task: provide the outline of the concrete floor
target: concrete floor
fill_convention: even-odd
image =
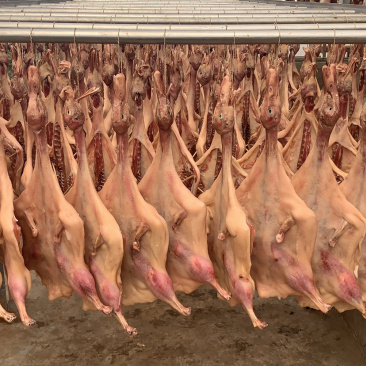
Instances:
[[[262,331],[253,328],[246,313],[239,307],[230,308],[226,303],[216,298],[215,291],[205,286],[190,295],[179,294],[182,304],[193,307],[192,315],[187,318],[181,316],[161,301],[125,308],[124,313],[130,324],[138,329],[139,333],[133,340],[124,334],[116,320],[96,312],[82,312],[80,299],[75,295],[70,299],[60,299],[52,302],[48,301],[45,289],[34,275],[33,286],[27,302],[29,314],[37,320],[37,325],[27,330],[17,319],[12,325],[0,320],[0,366],[85,365],[160,365],[194,365],[307,366],[364,366],[366,362],[359,345],[342,317],[333,309],[327,316],[317,311],[299,308],[294,299],[279,300],[275,299],[255,299],[255,309],[259,318],[269,323],[268,327]]]

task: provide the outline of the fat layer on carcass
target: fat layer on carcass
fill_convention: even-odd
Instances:
[[[340,188],[342,192],[346,197],[348,201],[352,203],[361,213],[366,218],[366,105],[364,105],[360,118],[360,125],[361,129],[360,136],[360,146],[354,162],[350,170],[348,175],[342,183],[341,182]],[[366,239],[363,238],[361,246],[361,256],[358,269],[358,277],[357,279],[362,292],[362,301],[366,304]]]
[[[259,320],[253,310],[254,282],[250,276],[252,243],[254,236],[254,229],[248,225],[246,216],[237,199],[231,171],[232,159],[232,137],[234,122],[234,107],[229,105],[230,100],[228,94],[231,88],[231,84],[227,75],[223,80],[220,94],[221,100],[216,107],[213,118],[213,125],[218,134],[221,135],[223,156],[221,172],[210,189],[203,193],[199,198],[208,207],[208,224],[209,228],[208,241],[209,254],[214,266],[216,275],[221,286],[233,295],[229,303],[234,306],[238,303],[246,310],[252,321],[254,327],[265,328],[267,324]]]
[[[123,239],[117,223],[104,205],[96,191],[89,169],[86,149],[85,134],[83,128],[84,116],[81,105],[74,100],[74,91],[68,87],[63,90],[66,97],[63,113],[65,122],[74,133],[76,143],[78,160],[78,169],[74,184],[65,196],[66,200],[72,205],[83,220],[85,235],[85,260],[95,280],[99,295],[105,304],[112,307],[114,314],[129,335],[133,335],[137,333],[135,328],[129,326],[122,313],[121,304],[122,288],[121,275],[121,269],[123,254]],[[84,309],[95,308],[86,298],[84,304]],[[91,90],[81,97],[95,91]]]
[[[28,316],[25,304],[25,300],[31,288],[31,278],[29,270],[25,267],[23,258],[21,253],[20,234],[20,229],[14,216],[13,193],[13,188],[8,173],[4,145],[17,145],[15,138],[6,132],[6,127],[1,124],[0,143],[0,260],[5,264],[10,295],[14,300],[17,306],[21,320],[24,325],[29,327],[36,322]],[[7,312],[0,304],[0,317],[10,323],[16,318],[14,314]],[[23,151],[19,145],[20,155],[22,160]],[[0,285],[2,281],[2,277],[0,272]]]
[[[284,298],[289,295],[306,296],[325,313],[331,308],[321,298],[314,287],[311,260],[315,242],[317,225],[315,215],[296,194],[284,169],[281,155],[277,147],[277,127],[280,121],[281,110],[279,92],[279,83],[276,71],[271,67],[267,72],[266,85],[266,91],[260,113],[260,119],[263,126],[266,130],[265,146],[260,156],[254,165],[249,175],[237,190],[237,197],[247,213],[250,224],[254,227],[255,233],[252,255],[252,261],[251,274],[254,280],[258,292],[261,297],[275,297]]]
[[[208,284],[214,287],[224,298],[229,299],[229,295],[217,282],[212,264],[209,258],[207,246],[206,221],[207,207],[200,201],[184,186],[175,169],[172,151],[172,135],[171,126],[173,122],[173,115],[171,105],[165,94],[161,93],[158,98],[157,117],[160,140],[154,160],[139,185],[139,189],[144,199],[156,208],[158,212],[167,222],[169,231],[169,248],[167,264],[167,270],[173,282],[174,289],[188,293],[194,290],[202,284]],[[154,75],[157,84],[162,84],[161,74],[157,71]]]
[[[156,209],[146,202],[141,195],[131,168],[128,153],[128,130],[132,122],[128,105],[124,102],[125,78],[123,74],[119,74],[114,77],[113,86],[114,91],[113,112],[112,118],[113,122],[113,127],[117,135],[117,162],[116,166],[99,194],[105,205],[115,218],[120,228],[126,237],[125,250],[122,267],[123,290],[123,305],[151,302],[158,298],[166,302],[179,311],[182,315],[190,315],[190,309],[183,306],[178,300],[174,292],[172,282],[166,270],[166,263],[169,240],[168,228],[164,219],[157,213]]]
[[[357,209],[349,202],[341,191],[335,179],[329,162],[328,147],[328,142],[333,128],[340,116],[339,98],[337,88],[335,70],[335,64],[322,68],[324,86],[321,99],[318,104],[317,118],[319,126],[316,143],[304,164],[293,177],[292,182],[297,193],[316,214],[318,224],[316,240],[312,261],[315,285],[323,299],[340,311],[356,308],[364,315],[365,309],[362,299],[361,291],[354,274],[355,269],[359,259],[361,241],[365,234],[365,220]],[[303,306],[315,306],[304,297],[300,303]]]
[[[50,163],[45,126],[47,122],[46,109],[37,91],[39,91],[39,73],[36,67],[31,66],[28,71],[29,79],[34,76],[38,81],[38,87],[31,92],[27,113],[27,121],[34,134],[37,151],[35,165],[30,181],[20,196],[14,202],[15,215],[19,221],[23,239],[23,255],[27,268],[35,270],[47,288],[50,301],[62,296],[70,297],[74,290],[81,296],[88,299],[95,305],[97,309],[107,314],[111,313],[111,308],[103,305],[98,297],[93,278],[84,261],[84,230],[82,221],[75,210],[65,199],[59,185],[55,174]]]

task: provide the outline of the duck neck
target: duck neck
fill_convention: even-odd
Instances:
[[[232,174],[231,170],[232,150],[232,142],[233,140],[232,131],[231,131],[221,136],[222,144],[222,169],[223,181],[225,182],[229,179],[231,179]]]
[[[81,126],[74,130],[74,134],[77,151],[77,157],[80,170],[84,170],[85,167],[88,167],[87,153],[86,150],[86,142],[85,133],[82,126]]]
[[[160,129],[159,128],[160,139],[161,149],[163,157],[167,157],[171,155],[171,129],[167,130],[167,131]]]
[[[325,127],[320,124],[319,123],[319,128],[317,136],[316,143],[317,152],[318,160],[321,161],[323,160],[328,148],[329,140],[332,129],[333,128],[327,127]]]
[[[267,158],[272,156],[276,156],[278,151],[277,142],[277,134],[278,134],[277,130],[277,126],[274,128],[266,130],[266,135],[265,146],[266,154]]]
[[[120,166],[126,167],[130,167],[130,165],[128,159],[128,135],[126,131],[125,133],[119,134],[121,133],[117,133],[117,165]]]

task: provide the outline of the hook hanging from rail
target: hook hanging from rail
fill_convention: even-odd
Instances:
[[[120,38],[120,29],[118,29],[118,36],[117,40],[118,50],[117,58],[119,71],[121,74],[122,70],[121,59],[121,55]]]
[[[34,55],[34,51],[33,47],[34,49],[33,40],[33,29],[35,28],[31,28],[30,33],[30,40],[31,54]]]
[[[74,32],[73,36],[74,40],[74,45],[75,51],[78,55],[78,47],[76,41],[76,28],[74,28]],[[78,76],[77,78],[77,86],[78,94],[80,93],[79,78]]]
[[[163,46],[164,62],[164,73],[163,78],[165,89],[166,91],[167,89],[167,72],[166,55],[166,29],[164,29],[164,42]]]
[[[234,79],[234,62],[234,58],[236,46],[236,35],[234,30],[233,42],[231,56],[231,68],[232,80],[232,84],[231,88],[233,91]]]
[[[281,34],[279,26],[278,28],[278,24],[276,21],[274,24],[275,29],[278,31],[278,46],[280,46],[281,42]]]

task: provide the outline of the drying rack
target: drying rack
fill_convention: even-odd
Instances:
[[[67,1],[63,0],[2,0],[0,4],[0,42],[63,43],[97,43],[144,44],[148,43],[161,44],[208,44],[313,43],[366,43],[366,7],[353,5],[288,2],[269,0],[113,0],[71,0]]]
[[[366,6],[275,1],[274,0],[90,0],[1,0],[0,5],[0,42],[28,43],[93,43],[136,44],[239,44],[304,43],[366,43]],[[0,289],[0,297],[8,303],[9,294],[5,285],[4,268],[0,262],[0,270],[4,278],[3,285]]]

